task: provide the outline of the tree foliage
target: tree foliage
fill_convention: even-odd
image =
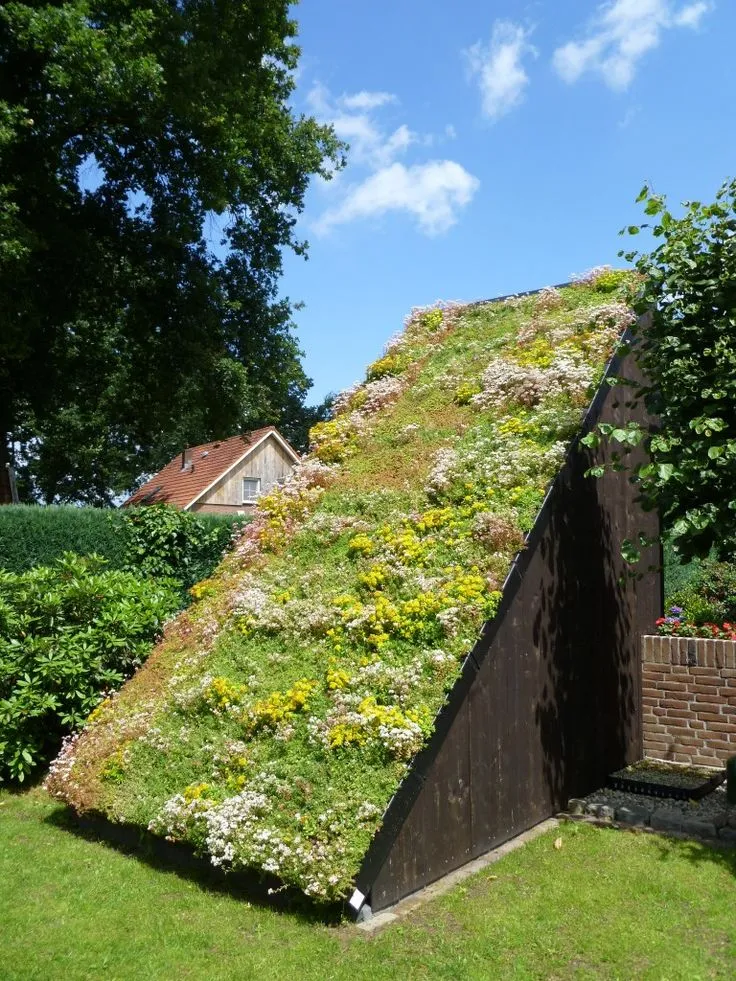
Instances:
[[[293,229],[310,178],[339,166],[342,148],[331,130],[293,112],[289,104],[298,56],[287,0],[68,0],[55,3],[9,3],[0,8],[0,464],[12,446],[23,485],[47,500],[101,502],[128,488],[139,473],[154,470],[181,447],[266,423],[298,423],[308,385],[290,324],[290,304],[276,295],[284,248],[305,252]]]
[[[636,332],[637,357],[648,383],[639,393],[658,421],[648,434],[633,425],[602,434],[628,447],[645,441],[651,459],[633,470],[645,507],[659,509],[663,525],[683,558],[707,555],[712,548],[721,557],[733,556],[736,544],[736,180],[723,184],[713,204],[686,202],[684,216],[677,218],[668,210],[665,198],[644,187],[639,198],[654,222],[627,228],[632,235],[647,227],[659,242],[650,253],[622,252],[643,276],[637,307],[643,317]]]

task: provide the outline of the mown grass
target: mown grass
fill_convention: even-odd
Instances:
[[[3,940],[0,976],[6,981],[107,979],[111,981],[298,979],[377,981],[381,979],[553,979],[558,978],[645,979],[658,980],[732,978],[736,961],[736,852],[719,852],[702,845],[575,825],[544,835],[407,917],[368,937],[349,924],[329,925],[299,912],[279,911],[225,890],[204,876],[179,873],[76,832],[67,811],[38,788],[18,796],[0,792],[0,918]]]

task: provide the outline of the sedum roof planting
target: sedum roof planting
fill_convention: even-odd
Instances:
[[[387,805],[433,727],[434,720],[486,620],[494,616],[505,578],[575,435],[619,337],[635,318],[625,299],[634,285],[630,274],[598,269],[575,285],[478,305],[444,304],[411,312],[404,329],[368,369],[366,381],[338,397],[333,418],[312,430],[312,449],[286,485],[260,501],[255,519],[213,577],[193,587],[194,605],[172,622],[146,664],[123,689],[95,710],[82,734],[68,743],[49,773],[48,788],[80,811],[93,810],[172,839],[189,841],[218,865],[253,868],[272,873],[320,901],[345,897]]]

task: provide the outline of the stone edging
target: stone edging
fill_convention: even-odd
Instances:
[[[580,821],[600,826],[619,827],[662,833],[686,839],[697,839],[729,846],[736,846],[736,812],[729,815],[724,812],[712,815],[694,815],[691,819],[679,809],[655,804],[650,807],[632,803],[615,808],[611,805],[591,802],[575,798],[570,800],[568,812],[559,814],[558,818],[571,821]]]

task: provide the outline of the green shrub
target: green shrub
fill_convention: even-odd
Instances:
[[[53,564],[21,573],[0,572],[0,778],[22,781],[57,752],[63,736],[78,729],[107,692],[114,690],[145,660],[166,619],[175,611],[180,601],[170,585],[146,580],[130,573],[106,569],[104,560],[96,555],[83,559],[68,553]]]
[[[674,597],[690,584],[699,572],[701,561],[696,558],[683,563],[674,548],[671,537],[665,533],[662,544],[665,604],[667,608],[675,602]]]
[[[154,578],[170,578],[178,580],[184,590],[209,576],[217,565],[231,539],[237,518],[212,515],[203,515],[182,511],[164,504],[154,505],[127,510],[123,514],[123,532],[125,544],[125,569]],[[244,523],[241,517],[237,524]]]
[[[98,554],[104,557],[112,568],[122,568],[125,563],[125,542],[122,532],[124,512],[100,508],[64,506],[12,505],[0,507],[0,568],[13,572],[21,572],[39,565],[49,565],[65,552],[73,552],[80,555]]]
[[[681,607],[683,611],[683,618],[695,624],[732,622],[736,620],[736,565],[709,558],[697,563],[692,578],[679,588],[668,594],[666,608],[673,606]]]
[[[12,572],[22,572],[35,567],[50,565],[67,551],[83,556],[95,554],[103,557],[111,569],[124,570],[155,577],[176,578],[184,590],[212,573],[229,542],[234,528],[250,519],[235,515],[213,515],[184,512],[162,503],[147,507],[119,510],[86,507],[19,505],[0,507],[0,568]]]

